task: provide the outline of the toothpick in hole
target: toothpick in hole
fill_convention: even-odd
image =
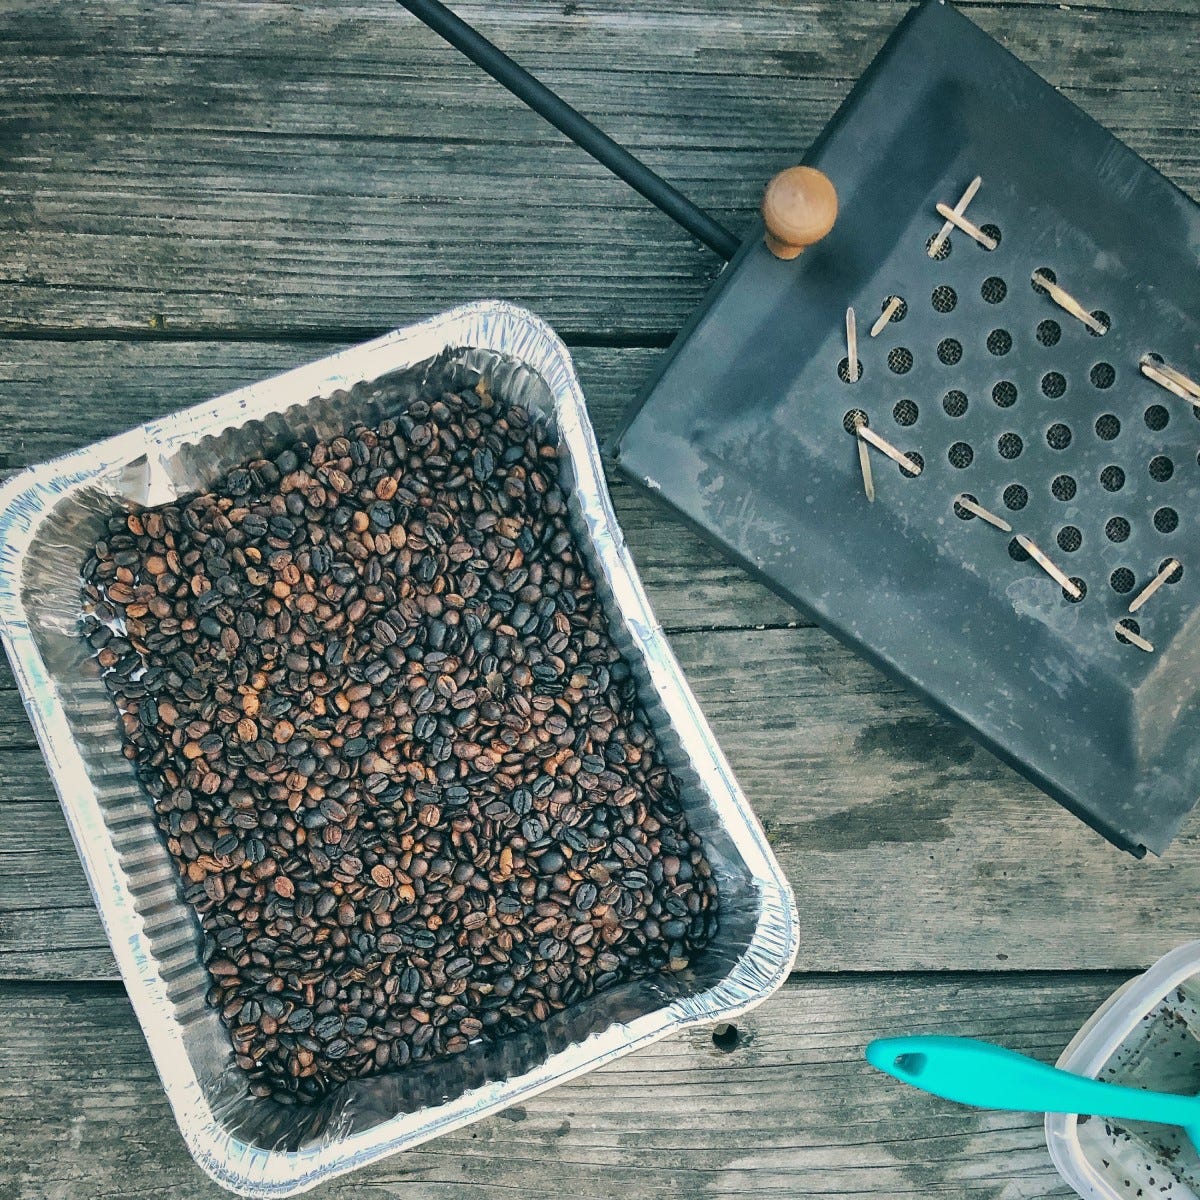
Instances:
[[[952,211],[961,218],[981,186],[982,180],[981,176],[976,176],[967,187]],[[955,224],[954,220],[947,217],[941,230],[931,242],[928,249],[929,258],[935,258],[940,250],[942,245],[949,236]]]
[[[937,203],[936,208],[938,213],[946,218],[947,222],[965,232],[987,250],[994,251],[998,245],[997,241],[973,223],[943,203]]]
[[[1185,400],[1200,410],[1200,385],[1162,361],[1157,361],[1149,355],[1144,355],[1139,364],[1142,374],[1173,394]]]
[[[1108,327],[1095,318],[1078,301],[1055,282],[1039,271],[1034,271],[1031,276],[1032,282],[1047,291],[1053,301],[1096,334],[1102,336],[1107,332]]]
[[[1154,648],[1152,644],[1138,633],[1128,628],[1120,622],[1116,622],[1114,629],[1119,638],[1128,642],[1147,653],[1154,653]]]
[[[891,320],[894,313],[898,311],[904,300],[899,296],[892,296],[887,302],[880,315],[870,329],[870,337],[875,338],[879,335]]]
[[[1074,600],[1082,599],[1082,593],[1077,585],[1056,566],[1031,539],[1024,535],[1016,535],[1016,541],[1044,571],[1062,587]]]
[[[857,427],[856,431],[860,439],[863,439],[895,462],[909,474],[915,477],[921,473],[922,466],[903,453],[877,434],[866,425],[860,423]]]
[[[847,359],[847,370],[849,382],[854,383],[860,378],[861,370],[858,355],[858,349],[855,312],[852,306],[846,309],[845,321],[846,327]]]
[[[1164,585],[1181,565],[1176,559],[1170,558],[1163,565],[1155,577],[1134,599],[1128,607],[1128,612],[1131,614],[1137,611]]]
[[[1012,533],[1012,527],[1008,522],[993,513],[965,495],[961,494],[956,498],[955,504],[1003,532]]]

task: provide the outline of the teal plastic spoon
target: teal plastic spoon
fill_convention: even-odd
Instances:
[[[875,1040],[866,1047],[866,1060],[880,1071],[925,1092],[963,1104],[998,1110],[1070,1113],[1181,1126],[1200,1151],[1200,1098],[1153,1092],[1101,1082],[1067,1072],[990,1043],[951,1036],[914,1036]]]

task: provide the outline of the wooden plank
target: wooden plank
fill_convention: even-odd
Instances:
[[[467,298],[503,294],[536,307],[565,329],[661,341],[673,334],[703,295],[720,264],[391,3],[279,7],[263,0],[194,6],[138,2],[85,6],[24,0],[0,12],[8,85],[0,138],[0,260],[5,263],[0,330],[374,331]],[[646,6],[530,0],[519,5],[462,4],[463,13],[736,231],[747,227],[767,177],[802,153],[880,46],[902,11],[889,0],[820,0],[785,6],[766,0],[733,6],[670,0]],[[1200,119],[1200,91],[1185,47],[1196,42],[1200,18],[1188,0],[1104,9],[1006,3],[972,5],[974,18],[1188,189],[1200,186],[1194,129]]]
[[[61,903],[48,903],[44,896],[38,906],[27,909],[0,909],[0,978],[24,980],[112,980],[118,978],[117,967],[98,915],[90,900],[80,866],[75,862],[72,875],[65,875],[62,884],[53,884],[47,895],[52,898],[56,893],[62,897]],[[56,832],[69,854],[71,843],[64,823]],[[24,863],[14,858],[5,863],[8,869],[22,869]]]
[[[687,676],[796,889],[803,927],[798,967],[805,970],[1016,969],[1140,968],[1196,933],[1192,910],[1180,898],[1200,891],[1200,817],[1194,814],[1164,859],[1139,862],[1113,848],[955,728],[820,631],[809,629],[681,633],[671,638]],[[5,838],[0,853],[0,977],[110,977],[112,968],[89,895],[43,767],[29,755],[18,801],[0,805]],[[22,734],[24,718],[13,691],[0,692],[0,743]],[[63,912],[71,912],[73,944],[63,944]]]
[[[861,1059],[862,1048],[871,1037],[890,1032],[949,1032],[995,1039],[1049,1062],[1122,977],[1065,975],[994,980],[977,978],[794,978],[780,994],[738,1022],[738,1044],[728,1054],[715,1048],[709,1028],[691,1030],[487,1120],[344,1178],[313,1193],[323,1200],[377,1200],[416,1193],[431,1200],[489,1200],[497,1194],[556,1200],[564,1194],[595,1200],[631,1197],[796,1197],[979,1198],[1073,1196],[1053,1171],[1037,1116],[970,1110],[921,1095],[875,1073]],[[14,1200],[133,1195],[143,1200],[214,1200],[223,1195],[187,1157],[127,1000],[118,989],[0,987],[0,1171]]]
[[[53,341],[0,339],[0,420],[5,431],[0,447],[0,473],[53,457],[89,442],[342,348],[327,342],[299,345],[281,342],[181,342]],[[628,541],[661,620],[668,628],[788,623],[801,619],[795,610],[759,584],[669,514],[664,505],[619,477],[610,476],[615,504]],[[606,438],[653,369],[660,352],[652,349],[609,349],[584,346],[573,352],[599,438]]]

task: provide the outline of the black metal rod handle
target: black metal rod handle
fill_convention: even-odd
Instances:
[[[531,108],[723,259],[731,259],[741,245],[739,239],[495,46],[437,0],[397,0],[402,5]]]

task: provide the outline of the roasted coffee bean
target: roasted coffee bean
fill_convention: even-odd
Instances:
[[[561,870],[564,864],[563,854],[554,849],[550,849],[537,860],[538,870],[543,874],[553,874]]]
[[[562,840],[564,844],[574,851],[581,852],[588,850],[590,844],[589,837],[577,828],[568,828],[562,832]]]
[[[343,1019],[335,1014],[323,1018],[314,1025],[314,1035],[323,1040],[328,1040],[338,1035],[343,1030]]]
[[[383,422],[234,467],[207,492],[110,520],[81,573],[86,611],[80,627],[120,710],[125,744],[202,928],[202,951],[212,982],[208,997],[226,1025],[252,1093],[290,1104],[314,1102],[346,1080],[464,1051],[472,1040],[503,1038],[620,981],[691,965],[717,928],[717,884],[639,702],[634,677],[614,646],[590,569],[568,526],[554,439],[523,409],[500,402],[481,384],[475,389],[414,400]]]

